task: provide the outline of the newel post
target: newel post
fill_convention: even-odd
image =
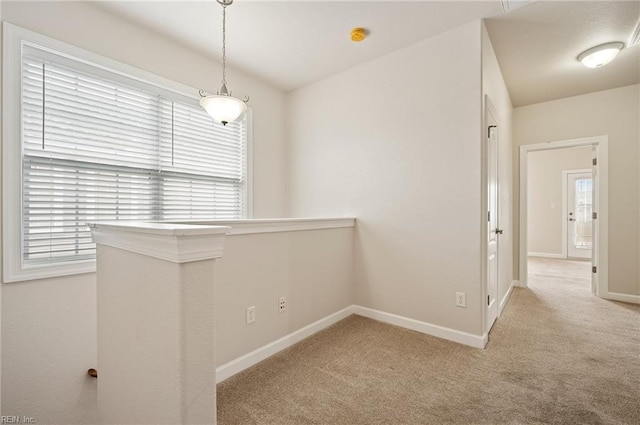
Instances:
[[[215,260],[222,256],[224,238],[229,227],[150,223],[127,223],[90,223],[93,238],[97,245],[98,401],[101,423],[109,424],[216,424],[216,409],[214,270]]]

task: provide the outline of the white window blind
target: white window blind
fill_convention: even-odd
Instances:
[[[164,89],[97,68],[35,47],[24,46],[22,57],[22,259],[24,267],[92,259],[96,251],[85,223],[109,220],[157,220],[243,218],[245,209],[247,125],[244,119],[224,126],[216,123],[191,99],[168,95]]]

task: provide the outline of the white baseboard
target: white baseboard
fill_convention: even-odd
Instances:
[[[508,290],[500,302],[499,306],[498,317],[500,317],[505,307],[509,300],[513,290],[513,288],[519,284],[517,280],[513,280]]]
[[[562,254],[554,253],[534,252],[528,252],[527,255],[531,257],[553,258],[565,259],[567,257]]]
[[[617,293],[608,292],[606,295],[601,295],[601,298],[617,301],[625,302],[629,303],[640,304],[640,296],[627,294]]]
[[[285,349],[353,314],[358,315],[419,332],[477,348],[484,348],[488,340],[488,334],[476,335],[392,314],[356,305],[352,305],[343,309],[272,342],[224,364],[216,368],[216,382],[219,383]]]
[[[315,322],[289,334],[281,338],[222,365],[216,368],[216,382],[219,383],[269,357],[283,350],[353,314],[353,306],[349,306],[341,310]]]
[[[484,348],[487,342],[488,334],[480,335],[476,335],[417,320],[356,305],[353,308],[353,313],[358,315],[419,332],[478,348]]]

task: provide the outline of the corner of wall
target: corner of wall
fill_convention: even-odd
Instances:
[[[638,209],[638,223],[640,223],[640,171],[638,174],[638,204],[639,202]],[[637,293],[640,294],[640,262],[638,262],[638,272]],[[640,113],[640,84],[637,84],[637,92],[638,110]],[[640,117],[638,120],[638,135],[637,146],[640,146]],[[640,254],[640,227],[639,225],[638,234],[638,251]],[[638,150],[638,162],[637,169],[640,169],[640,147]]]
[[[0,0],[0,105],[2,104],[2,99],[3,59],[3,52],[2,48],[3,44],[2,29],[2,14],[3,2]],[[2,288],[4,283],[1,277],[0,278],[0,360],[2,357]],[[1,360],[0,363],[0,417],[2,414],[2,373]],[[2,119],[0,119],[0,146],[2,146]],[[0,275],[3,276],[2,261],[0,259]],[[0,201],[0,222],[2,218],[1,198]],[[2,243],[0,243],[0,258],[2,260]],[[2,187],[2,173],[0,173],[0,187]],[[0,225],[0,242],[2,241],[2,231]],[[2,107],[0,106],[0,111],[2,110]]]
[[[499,299],[503,298],[510,289],[511,283],[516,277],[513,264],[514,252],[513,235],[516,228],[513,224],[514,207],[513,194],[513,107],[508,89],[506,84],[484,20],[482,20],[481,27],[482,49],[482,106],[483,126],[486,121],[486,98],[489,99],[497,114],[498,128],[499,157],[498,161],[499,199],[499,227],[505,231],[500,237],[499,260]],[[483,233],[486,234],[486,226]]]

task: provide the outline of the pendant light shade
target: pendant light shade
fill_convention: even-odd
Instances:
[[[201,98],[200,103],[201,107],[216,121],[225,125],[238,119],[246,110],[246,104],[241,100],[228,95],[216,94],[218,95],[211,95]]]
[[[200,92],[201,96],[200,105],[214,120],[225,125],[238,119],[246,110],[246,104],[248,97],[244,101],[232,96],[230,91],[226,88],[226,7],[232,4],[234,0],[217,0],[223,9],[222,18],[222,86],[215,95],[205,95],[202,89]]]

